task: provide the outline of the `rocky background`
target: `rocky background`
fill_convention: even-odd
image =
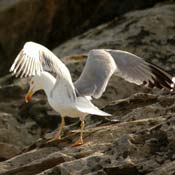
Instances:
[[[30,104],[25,104],[24,97],[27,90],[27,81],[13,78],[8,73],[9,68],[20,49],[25,42],[31,40],[43,44],[54,51],[68,66],[74,79],[78,77],[85,63],[84,55],[92,48],[108,48],[125,50],[136,54],[151,62],[156,64],[175,75],[175,4],[173,0],[125,0],[121,2],[117,0],[85,0],[81,1],[51,0],[0,0],[0,104],[0,175],[98,175],[175,175],[175,93],[157,89],[148,89],[128,83],[116,77],[112,78],[107,89],[102,98],[93,102],[105,111],[111,113],[112,117],[87,116],[86,121],[86,128],[84,136],[85,144],[77,148],[70,146],[79,138],[79,120],[66,117],[66,126],[62,142],[56,143],[47,143],[47,139],[52,137],[60,121],[59,115],[48,106],[46,98],[42,92],[34,96]]]

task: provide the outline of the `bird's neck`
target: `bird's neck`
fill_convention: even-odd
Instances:
[[[50,95],[51,91],[53,88],[55,84],[56,80],[50,73],[45,73],[44,77],[43,75],[43,81],[44,79],[43,84],[43,89],[47,96],[48,98]]]

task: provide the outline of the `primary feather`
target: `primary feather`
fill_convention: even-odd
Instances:
[[[173,80],[173,76],[157,66],[153,64],[149,63],[145,61],[141,58],[131,53],[124,51],[119,50],[103,49],[96,49],[90,51],[83,71],[78,79],[74,84],[80,96],[86,95],[87,96],[92,96],[99,99],[105,90],[109,80],[113,74],[114,74],[124,79],[129,82],[134,83],[138,85],[144,85],[148,87],[166,88],[173,92],[175,83]]]
[[[71,76],[69,71],[63,62],[47,48],[37,43],[31,42],[27,42],[19,53],[15,60],[10,69],[10,72],[12,72],[18,76],[23,77],[27,77],[33,75],[39,74],[43,71],[47,71],[51,72],[56,73],[58,77],[61,77],[71,82]]]
[[[31,42],[27,42],[17,56],[15,60],[10,69],[10,72],[13,72],[16,76],[25,77],[33,76],[42,74],[41,73],[41,72],[46,71],[51,72],[56,74],[57,81],[60,79],[64,79],[70,89],[72,98],[75,98],[75,91],[74,87],[70,73],[68,69],[62,61],[48,49],[45,47],[37,43]],[[56,83],[55,85],[57,85],[57,82]]]

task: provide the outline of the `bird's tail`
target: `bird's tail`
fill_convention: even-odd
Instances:
[[[82,97],[78,97],[77,103],[76,107],[77,105],[78,110],[84,113],[95,115],[104,116],[110,116],[112,115],[101,110],[97,107],[91,103],[91,101],[86,98]]]
[[[111,116],[111,114],[105,112],[96,107],[94,108],[90,108],[89,110],[89,114],[97,115],[102,116]]]

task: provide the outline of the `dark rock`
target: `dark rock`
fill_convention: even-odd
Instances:
[[[124,164],[126,165],[118,166],[104,168],[104,171],[109,175],[117,175],[115,174],[125,175],[129,174],[130,175],[139,175],[139,173],[135,166],[131,164],[128,165]]]
[[[0,143],[0,161],[3,161],[11,158],[12,157],[13,157],[20,153],[19,147],[18,149],[15,145],[4,143]]]
[[[147,174],[148,175],[158,175],[163,174],[170,175],[174,175],[175,171],[175,161],[171,161],[173,162],[168,162],[162,165],[161,167],[157,168],[152,172]]]
[[[30,175],[35,174],[38,172],[44,171],[44,170],[54,166],[57,164],[63,163],[63,162],[72,160],[74,159],[70,156],[65,155],[59,152],[57,152],[51,153],[57,149],[51,148],[48,149],[42,149],[37,151],[33,151],[26,153],[23,154],[21,158],[21,156],[17,156],[16,159],[13,159],[7,163],[5,167],[1,173],[2,174],[8,174],[23,175],[21,174]],[[3,162],[1,166],[3,167]],[[23,161],[20,160],[24,159],[23,160]],[[8,171],[5,170],[8,169]],[[45,158],[44,156],[45,154]]]
[[[74,54],[82,54],[86,53],[90,50],[96,48],[105,48],[126,50],[146,59],[146,60],[156,64],[163,67],[167,70],[172,71],[174,70],[174,57],[175,53],[174,48],[174,44],[168,40],[173,40],[175,37],[174,30],[175,26],[174,19],[174,11],[175,7],[173,3],[172,5],[162,5],[152,8],[140,11],[131,12],[124,15],[116,18],[110,22],[92,29],[87,32],[64,43],[54,50],[56,54],[63,57],[68,56]]]
[[[37,128],[35,128],[35,134],[30,133],[30,132],[35,124],[35,123],[31,121],[25,124],[25,125],[19,122],[15,116],[16,114],[13,115],[9,113],[1,112],[0,113],[0,119],[1,117],[0,124],[0,140],[1,144],[7,144],[8,149],[20,150],[21,151],[23,150],[25,146],[32,144],[39,136],[39,129]],[[13,113],[16,113],[15,109],[14,111],[13,109]],[[3,155],[0,155],[0,157],[2,156],[3,158]],[[12,112],[12,109],[11,111],[8,112]],[[2,154],[4,154],[3,151]],[[14,146],[9,146],[12,145]],[[12,106],[11,108],[13,108]],[[10,155],[10,152],[9,153]],[[7,154],[8,156],[8,153]]]
[[[72,37],[81,33],[90,28],[98,25],[108,21],[112,19],[116,16],[122,15],[127,12],[133,10],[147,8],[152,6],[158,2],[166,1],[168,2],[171,0],[147,0],[139,1],[141,0],[133,1],[126,0],[122,1],[104,0],[103,1],[97,0],[93,1],[83,0],[77,0],[76,3],[72,0],[71,1],[59,0],[47,0],[43,2],[42,0],[13,0],[8,1],[2,0],[0,2],[0,27],[1,25],[0,34],[0,60],[6,60],[1,62],[0,68],[1,76],[8,72],[10,66],[14,58],[21,48],[26,41],[32,40],[47,45],[50,49],[55,47],[62,42]],[[173,38],[169,38],[169,40],[172,44],[174,42]]]
[[[28,175],[37,173],[41,175],[46,174],[70,174],[70,172],[76,174],[89,174],[93,173],[110,174],[117,172],[121,174],[142,174],[151,172],[160,166],[168,161],[172,160],[173,156],[172,152],[173,146],[172,139],[174,135],[174,131],[169,123],[173,123],[173,118],[166,120],[166,116],[161,116],[155,113],[154,118],[148,117],[149,113],[140,119],[139,120],[140,112],[136,110],[131,112],[129,108],[128,113],[132,113],[133,120],[128,121],[126,112],[123,115],[123,119],[121,123],[113,124],[107,123],[102,126],[95,127],[87,126],[84,135],[85,143],[83,146],[75,148],[71,147],[71,145],[79,136],[79,132],[70,130],[63,138],[63,140],[57,143],[52,146],[43,141],[39,144],[34,144],[31,151],[23,150],[26,151],[10,160],[0,163],[1,175],[10,174],[20,175],[24,174]],[[124,99],[129,105],[134,105],[142,103],[139,109],[142,110],[146,107],[144,105],[152,107],[157,104],[160,99],[166,96],[159,94],[152,103],[149,104],[144,98],[142,102],[139,100],[139,95],[135,95],[130,98]],[[158,110],[164,110],[164,105]],[[61,153],[61,157],[68,157],[65,159],[59,158]],[[173,114],[174,114],[173,110],[168,110]],[[140,94],[141,98],[145,94]],[[136,101],[134,101],[134,97],[136,97]],[[156,148],[154,152],[152,148]]]

